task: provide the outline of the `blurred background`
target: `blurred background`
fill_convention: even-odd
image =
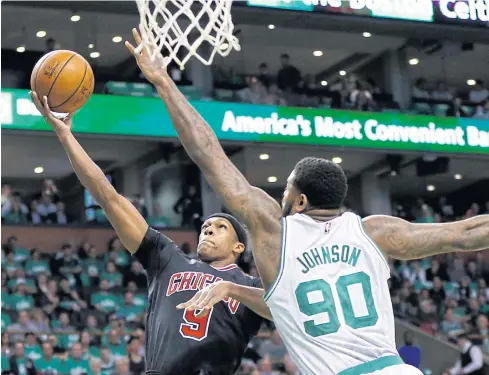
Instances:
[[[344,209],[361,215],[390,214],[418,223],[447,222],[489,212],[489,2],[485,0],[461,1],[396,1],[392,7],[369,9],[364,1],[311,1],[248,0],[233,3],[233,21],[242,49],[225,58],[218,56],[210,67],[193,60],[182,70],[170,64],[168,73],[213,128],[230,158],[250,182],[280,200],[288,176],[297,161],[306,156],[324,157],[342,165],[351,185]],[[127,1],[94,2],[2,2],[1,64],[2,174],[2,311],[2,372],[24,375],[51,374],[43,360],[51,351],[59,361],[58,374],[140,374],[144,372],[144,333],[146,301],[146,278],[140,264],[132,259],[121,245],[100,208],[76,178],[61,146],[28,98],[29,80],[33,66],[42,55],[57,48],[77,51],[89,61],[95,73],[95,94],[74,118],[74,130],[81,143],[117,190],[129,198],[152,226],[163,231],[189,254],[195,254],[198,230],[205,216],[225,209],[177,141],[167,113],[151,85],[146,82],[122,41],[131,40],[131,28],[140,22],[135,3]],[[391,297],[396,315],[397,341],[404,359],[428,373],[439,374],[453,366],[461,351],[452,340],[462,332],[489,357],[489,259],[486,252],[475,254],[458,254],[411,262],[391,261]],[[297,374],[272,323],[264,327],[248,347],[240,370],[242,374]],[[248,273],[257,275],[250,251],[243,256],[239,265]],[[36,364],[34,370],[20,366],[28,357]],[[81,357],[83,365],[72,365]]]

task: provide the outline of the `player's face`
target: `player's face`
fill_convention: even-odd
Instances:
[[[295,171],[292,171],[287,181],[287,185],[284,191],[282,200],[281,204],[282,208],[282,213],[283,217],[291,215],[304,210],[305,206],[307,205],[307,201],[304,195],[299,192],[294,183]]]
[[[232,264],[236,259],[237,255],[244,250],[243,244],[239,242],[234,228],[226,218],[214,217],[204,221],[199,238],[199,243],[197,248],[197,252],[200,259],[206,262],[221,261],[229,260]]]

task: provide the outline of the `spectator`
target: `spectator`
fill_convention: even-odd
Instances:
[[[91,369],[90,364],[88,360],[82,358],[83,353],[82,351],[82,347],[80,343],[74,343],[71,349],[70,355],[64,363],[65,367],[65,373],[68,375],[77,375],[85,373],[91,375]]]
[[[429,334],[435,334],[437,327],[437,317],[435,311],[436,310],[431,300],[426,300],[420,303],[420,309],[418,313],[418,318],[422,330]]]
[[[90,278],[91,284],[97,284],[99,277],[103,271],[104,267],[104,262],[98,258],[97,250],[94,246],[90,246],[87,253],[87,258],[81,261],[82,268],[88,277]]]
[[[54,353],[53,347],[50,342],[44,342],[42,345],[42,354],[41,358],[36,361],[35,364],[38,375],[58,374],[62,374],[64,370],[63,362],[57,357],[53,355]]]
[[[144,310],[144,306],[139,306],[134,303],[134,296],[132,292],[127,291],[124,296],[124,304],[121,305],[118,311],[118,315],[119,315],[125,318],[126,322],[132,322],[137,321],[138,315],[142,314]]]
[[[259,66],[259,73],[257,77],[257,78],[267,89],[270,87],[271,83],[270,75],[268,69],[268,65],[265,63],[261,63]]]
[[[144,357],[142,356],[140,351],[141,347],[141,341],[136,337],[132,336],[128,343],[128,347],[129,367],[130,372],[135,375],[140,375],[144,374],[145,370],[145,364]]]
[[[427,81],[423,78],[418,78],[420,79],[417,79],[414,86],[412,90],[412,97],[418,99],[430,99],[430,96],[427,85]]]
[[[470,117],[470,113],[462,106],[462,99],[459,97],[455,97],[452,101],[452,102],[446,114],[447,116],[458,117]]]
[[[271,356],[266,355],[259,361],[259,365],[260,375],[279,375],[281,374],[277,371],[273,371],[272,361],[270,357]]]
[[[82,358],[85,359],[99,358],[100,356],[100,352],[98,347],[93,345],[92,346],[93,342],[89,332],[85,330],[81,332],[80,339],[80,343],[82,347]]]
[[[290,90],[294,91],[297,87],[301,79],[301,74],[299,70],[295,67],[290,64],[290,58],[288,54],[281,54],[281,62],[282,66],[277,75],[277,83],[278,87],[282,90]]]
[[[278,105],[283,106],[288,105],[286,101],[283,97],[277,85],[275,84],[271,84],[269,88],[268,94],[267,94],[265,99],[264,104],[273,105]]]
[[[113,375],[129,375],[130,373],[129,362],[127,357],[123,357],[116,360],[115,368],[115,372],[114,370]]]
[[[489,321],[486,315],[480,314],[477,318],[476,326],[473,332],[469,337],[471,341],[481,346],[484,353],[489,353]]]
[[[9,363],[11,371],[15,375],[37,375],[36,368],[33,361],[25,355],[24,346],[23,342],[15,342],[15,348],[14,355],[10,358]]]
[[[458,257],[456,258],[455,258],[453,262],[452,267],[450,267],[448,271],[449,277],[451,281],[458,282],[467,277],[467,273],[466,275],[464,260],[462,258]]]
[[[30,276],[34,276],[40,273],[44,273],[49,274],[50,272],[49,262],[43,259],[41,259],[41,255],[38,249],[35,248],[31,249],[30,259],[27,260],[25,267],[26,273]]]
[[[260,81],[255,77],[249,77],[247,80],[248,85],[245,89],[241,90],[238,94],[242,102],[252,104],[266,104],[267,98],[267,92],[266,88],[261,81]],[[188,202],[192,204],[192,201]]]
[[[448,336],[454,337],[462,332],[462,326],[459,319],[456,318],[452,309],[448,308],[445,313],[445,318],[442,322],[441,325],[441,329],[444,334]]]
[[[111,375],[113,372],[115,368],[115,360],[113,355],[108,347],[102,347],[100,351],[101,357],[100,365],[101,371],[101,375]]]
[[[419,261],[413,261],[411,265],[412,269],[412,270],[409,281],[413,284],[418,283],[422,285],[426,285],[426,273],[424,269],[420,267],[420,265]]]
[[[443,286],[441,279],[439,277],[435,277],[433,280],[433,286],[431,290],[430,291],[430,298],[432,299],[434,303],[437,308],[438,313],[439,313],[444,302],[446,298],[446,293]]]
[[[37,332],[37,328],[31,319],[30,319],[28,311],[23,310],[18,313],[18,322],[13,324],[7,328],[7,332],[11,333],[11,338],[10,336],[11,341],[15,342],[22,341],[26,332]]]
[[[440,212],[445,218],[450,220],[454,218],[454,210],[452,205],[448,203],[447,198],[443,196],[439,198],[439,210]]]
[[[442,101],[451,101],[453,98],[453,96],[449,91],[446,84],[443,82],[438,82],[436,88],[432,93],[431,96],[433,100]]]
[[[50,315],[57,310],[59,306],[60,300],[58,293],[58,283],[54,280],[49,280],[47,283],[47,287],[41,286],[39,295],[40,305],[43,311],[49,315]]]
[[[286,353],[286,354],[283,361],[286,372],[289,375],[300,375],[299,372],[298,372],[295,364],[291,359],[288,353]]]
[[[136,285],[139,288],[143,288],[147,286],[147,276],[142,266],[139,262],[135,260],[131,263],[131,267],[130,271],[124,278],[124,285],[127,286],[129,282],[133,281]]]
[[[68,312],[78,312],[87,307],[87,305],[85,301],[81,299],[77,291],[70,287],[70,283],[67,278],[63,278],[60,282],[59,294],[60,302],[60,308]]]
[[[56,205],[56,223],[59,224],[65,225],[69,222],[68,217],[65,211],[65,204],[62,202],[58,202]]]
[[[479,104],[489,99],[489,92],[484,86],[484,85],[483,81],[479,80],[477,80],[475,86],[474,84],[474,88],[470,91],[469,96],[469,100],[475,104]]]
[[[199,221],[201,216],[202,204],[200,197],[195,186],[191,185],[176,202],[173,208],[175,212],[181,214],[182,218],[181,225],[185,227],[196,227],[196,221]]]
[[[104,337],[106,341],[105,345],[109,348],[112,354],[116,360],[122,357],[127,357],[127,348],[123,339],[121,336],[121,330],[119,329],[111,328],[108,334],[108,337]]]
[[[33,210],[32,215],[32,220],[34,224],[43,223],[56,223],[57,219],[56,213],[57,211],[56,205],[53,202],[52,196],[47,194],[43,192],[40,199],[35,206],[35,210]]]
[[[108,251],[105,257],[105,261],[107,262],[110,260],[115,263],[118,267],[125,268],[129,265],[129,254],[122,244],[119,238],[115,237],[110,240],[108,247]]]
[[[271,334],[270,339],[265,340],[261,345],[259,349],[259,354],[263,357],[268,356],[273,362],[277,362],[281,361],[285,354],[286,350],[278,331],[274,329]]]
[[[482,104],[478,106],[476,112],[473,117],[475,118],[482,119],[489,119],[489,100],[487,100],[482,103]]]
[[[27,206],[22,202],[19,192],[13,192],[5,201],[2,205],[1,212],[2,220],[4,220],[8,223],[23,223],[27,222],[27,218],[29,213]]]
[[[104,272],[102,272],[101,277],[101,279],[107,280],[109,284],[109,288],[112,288],[122,286],[122,275],[121,273],[117,271],[115,264],[113,261],[108,261],[106,264],[106,268]]]
[[[100,291],[91,295],[91,304],[98,310],[105,313],[109,313],[118,309],[119,307],[119,298],[114,294],[109,292],[109,282],[105,279],[101,279],[99,283],[99,287]]]
[[[435,276],[441,279],[439,280],[446,281],[448,280],[448,275],[445,264],[440,264],[439,260],[438,260],[434,258],[431,262],[431,266],[426,272],[426,280],[429,281],[434,281]]]
[[[352,105],[353,109],[361,111],[370,111],[373,106],[373,98],[371,93],[362,82],[358,81],[355,84],[355,88],[351,91],[349,99]]]
[[[414,335],[412,331],[406,331],[404,334],[404,345],[398,350],[399,354],[404,362],[405,363],[415,367],[419,369],[421,361],[421,349],[417,346],[414,345]]]
[[[34,306],[34,300],[32,296],[26,294],[26,285],[25,279],[18,279],[15,288],[15,292],[10,297],[10,305],[13,309],[17,311],[24,310],[31,310]]]
[[[35,334],[31,332],[27,332],[25,336],[24,348],[26,356],[30,358],[34,363],[39,359],[42,357],[41,348],[37,341],[37,338]]]
[[[49,332],[50,330],[49,320],[46,316],[44,312],[39,308],[37,308],[33,310],[32,315],[32,321],[35,327],[37,333],[38,332]]]
[[[461,355],[459,360],[455,364],[452,368],[446,370],[443,375],[457,375],[461,374],[468,375],[484,375],[483,366],[483,355],[481,349],[477,346],[472,344],[465,334],[463,334],[458,336],[457,343],[461,351]]]
[[[59,345],[57,336],[53,334],[49,334],[47,342],[48,342],[52,345],[51,346],[53,349],[54,354],[58,355],[60,354],[64,354],[65,352],[65,350]]]

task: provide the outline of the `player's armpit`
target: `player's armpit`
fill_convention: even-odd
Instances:
[[[414,224],[401,219],[389,216],[376,215],[364,218],[363,223],[366,232],[375,242],[385,254],[396,259],[417,259],[443,253],[462,251],[476,251],[489,249],[489,215],[482,215],[468,219],[451,223],[435,224]]]

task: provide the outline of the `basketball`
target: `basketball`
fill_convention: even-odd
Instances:
[[[88,100],[93,92],[94,84],[94,77],[92,69],[88,62],[81,56],[73,51],[65,50],[57,50],[44,55],[36,64],[32,72],[30,82],[32,91],[36,92],[41,101],[44,96],[47,96],[50,109],[54,112],[65,113],[74,112],[83,106]]]

